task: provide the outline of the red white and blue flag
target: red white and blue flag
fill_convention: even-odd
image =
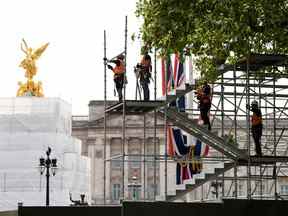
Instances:
[[[177,53],[175,54],[174,63],[174,77],[175,83],[176,88],[180,87],[185,81],[185,71],[184,62],[181,62],[180,56],[179,53]]]
[[[190,146],[187,146],[187,138],[186,140],[185,135],[182,134],[182,130],[178,128],[169,126],[167,128],[167,142],[168,150],[167,154],[170,156],[183,156],[187,155],[190,151]]]
[[[162,86],[162,95],[165,95],[166,93],[166,89],[165,76],[166,70],[165,63],[165,59],[163,56],[161,59],[161,70]]]
[[[162,72],[162,95],[165,95],[166,93],[166,86],[167,88],[167,92],[169,92],[174,89],[175,85],[174,77],[172,67],[171,60],[171,56],[167,56],[166,58],[162,58],[161,60]],[[165,84],[165,80],[166,78],[166,82]]]

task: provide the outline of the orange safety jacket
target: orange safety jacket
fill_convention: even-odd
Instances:
[[[262,123],[262,116],[260,115],[255,114],[257,113],[253,113],[251,121],[252,121],[252,126],[255,126],[263,124]]]
[[[144,70],[143,72],[148,73],[150,73],[152,69],[151,61],[150,59],[146,59],[144,56],[141,60],[140,64]]]
[[[125,69],[124,65],[122,61],[120,61],[120,65],[118,67],[117,65],[113,68],[114,76],[119,75],[124,73]]]

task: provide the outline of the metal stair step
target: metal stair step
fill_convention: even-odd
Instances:
[[[176,190],[185,190],[186,189],[185,184],[179,184],[181,185],[176,185]]]
[[[195,178],[191,178],[191,179],[184,180],[184,185],[191,184],[195,184]]]

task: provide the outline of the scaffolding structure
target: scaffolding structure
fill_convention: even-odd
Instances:
[[[222,65],[218,67],[219,75],[218,80],[212,84],[213,90],[213,99],[210,113],[212,121],[212,132],[199,125],[194,120],[198,119],[199,113],[196,99],[191,109],[186,109],[186,113],[180,113],[173,109],[169,108],[169,103],[184,95],[192,92],[197,87],[188,83],[183,90],[176,90],[175,95],[169,95],[166,88],[166,99],[157,100],[157,91],[156,50],[154,50],[154,100],[144,101],[126,100],[126,85],[122,101],[107,107],[107,90],[106,61],[104,60],[104,204],[106,202],[107,164],[114,160],[121,160],[122,183],[121,188],[121,198],[125,201],[125,189],[127,185],[125,164],[131,162],[130,156],[137,157],[136,161],[143,163],[144,167],[143,173],[144,177],[143,187],[144,193],[143,199],[146,200],[146,163],[153,163],[154,185],[159,184],[158,174],[160,165],[164,171],[164,200],[169,201],[176,200],[196,190],[200,190],[201,201],[207,200],[214,187],[215,199],[222,198],[273,199],[285,199],[279,192],[278,184],[280,179],[286,179],[288,186],[288,147],[287,142],[288,138],[286,128],[288,121],[288,85],[284,81],[287,77],[288,56],[282,55],[251,54],[234,65]],[[214,173],[204,173],[201,179],[196,179],[193,183],[187,183],[183,189],[176,188],[175,194],[169,194],[168,181],[170,177],[168,164],[178,162],[175,158],[168,157],[167,150],[167,124],[176,126],[210,146],[214,150],[206,157],[200,159],[208,166],[212,163],[222,164],[222,167],[214,169]],[[128,115],[136,115],[143,116],[143,154],[132,155],[127,152],[126,119]],[[264,127],[262,139],[262,147],[263,157],[254,157],[254,143],[251,139],[250,127],[250,112],[246,104],[251,104],[252,99],[258,101],[262,112]],[[121,156],[106,158],[107,145],[106,134],[108,129],[107,122],[109,115],[122,115],[122,133]],[[147,128],[146,117],[153,113],[153,140],[154,150],[153,154],[146,154],[146,134]],[[164,134],[164,145],[163,154],[160,153],[157,138],[158,119],[163,120]],[[127,60],[127,16],[125,22],[125,41],[124,45],[125,61],[125,68]],[[246,194],[239,194],[239,184],[244,181],[246,184]],[[104,59],[106,58],[106,31],[104,31]],[[154,191],[154,200],[158,199],[159,193],[155,186]],[[274,72],[265,72],[268,67]],[[219,194],[218,188],[222,188]]]

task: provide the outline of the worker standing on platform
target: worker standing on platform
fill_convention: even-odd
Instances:
[[[151,63],[151,59],[150,55],[146,52],[143,56],[140,63],[137,64],[136,68],[140,70],[139,71],[138,77],[142,88],[143,89],[144,101],[149,101],[150,97],[149,85],[151,76],[152,67]]]
[[[205,81],[202,87],[198,89],[195,93],[197,94],[197,98],[199,101],[199,103],[200,115],[203,122],[203,125],[208,125],[208,130],[211,130],[211,126],[209,116],[209,114],[211,106],[211,88],[207,81]]]
[[[261,145],[261,139],[263,126],[262,119],[262,114],[260,109],[256,100],[254,100],[251,104],[251,110],[253,113],[251,120],[252,124],[252,135],[254,140],[255,146],[256,156],[262,156]]]
[[[108,61],[115,64],[115,65],[114,69],[111,65],[107,65],[108,68],[114,72],[114,81],[118,95],[119,101],[122,101],[123,96],[122,95],[122,91],[125,80],[124,74],[125,70],[124,61],[123,63],[124,57],[123,55],[118,55],[120,56],[117,56],[116,60],[114,60]]]

